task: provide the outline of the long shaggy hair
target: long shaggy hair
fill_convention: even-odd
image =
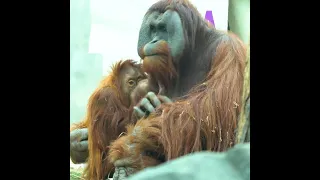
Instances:
[[[222,41],[217,48],[217,53],[214,59],[212,67],[207,76],[205,82],[199,85],[195,86],[185,98],[185,100],[179,100],[172,104],[163,105],[159,110],[162,111],[162,115],[155,118],[148,118],[149,120],[162,122],[160,123],[154,122],[160,127],[161,133],[159,140],[164,147],[167,159],[172,159],[192,152],[204,150],[217,151],[224,151],[233,146],[235,139],[235,131],[237,127],[237,118],[239,114],[241,106],[241,96],[243,81],[243,74],[245,54],[245,50],[240,40],[235,37]],[[235,54],[231,54],[233,51],[232,46],[227,46],[231,43],[236,43],[237,47],[243,49]]]
[[[175,10],[179,14],[183,24],[186,43],[184,47],[184,52],[180,62],[174,69],[179,69],[178,78],[190,77],[190,80],[180,81],[180,88],[188,92],[185,96],[181,96],[178,100],[171,104],[164,104],[148,117],[144,119],[139,120],[133,128],[128,130],[128,134],[118,139],[110,145],[109,157],[109,161],[113,163],[120,159],[131,157],[137,159],[138,155],[149,149],[153,149],[164,156],[167,161],[192,152],[205,150],[214,151],[224,151],[233,146],[235,141],[235,133],[237,126],[237,121],[242,104],[241,101],[246,52],[245,44],[235,35],[231,33],[225,33],[215,30],[213,26],[209,25],[190,2],[186,0],[162,0],[151,6],[146,15],[154,11],[158,11],[162,13],[169,9]],[[138,160],[133,162],[129,167],[134,167],[139,166]],[[157,62],[159,63],[166,61],[162,59],[158,61],[154,59],[151,63]],[[166,65],[156,65],[167,70]],[[148,62],[144,60],[144,65]],[[163,74],[168,71],[162,71]],[[128,148],[133,146],[134,143],[134,148]]]
[[[159,45],[150,53],[156,54],[158,55],[153,56],[145,56],[144,55],[143,48],[139,49],[140,53],[139,54],[143,55],[145,57],[142,57],[143,61],[143,65],[142,67],[144,72],[147,72],[152,83],[157,83],[162,89],[163,87],[165,91],[172,89],[176,79],[178,75],[176,70],[173,64],[172,58],[168,44],[164,40],[160,40],[158,43]],[[163,94],[167,93],[166,92],[158,92]]]
[[[125,126],[130,123],[130,119],[132,111],[132,106],[128,107],[124,105],[123,100],[124,95],[122,93],[120,85],[121,85],[119,77],[121,69],[127,65],[133,68],[141,69],[141,65],[136,63],[132,60],[128,60],[124,61],[120,61],[113,65],[111,73],[101,81],[98,87],[89,98],[85,123],[88,128],[88,136],[89,156],[86,168],[84,172],[84,178],[90,180],[95,180],[104,178],[107,174],[111,172],[114,165],[106,161],[109,143],[116,139],[121,133],[125,131]]]

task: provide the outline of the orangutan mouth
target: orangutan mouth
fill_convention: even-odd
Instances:
[[[148,57],[161,56],[169,56],[167,54],[163,53],[158,53],[156,54],[152,54],[146,55],[143,57]]]

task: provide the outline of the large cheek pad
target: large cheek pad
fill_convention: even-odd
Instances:
[[[176,59],[182,55],[184,49],[185,43],[183,26],[179,15],[176,11],[169,10],[164,13],[164,16],[167,16],[167,23],[168,39],[168,43],[170,48],[171,54],[172,55],[174,59]]]
[[[149,27],[150,22],[153,17],[155,13],[151,13],[153,14],[146,15],[143,20],[140,28],[138,40],[138,44],[137,49],[139,54],[139,50],[146,44],[152,40],[150,36]]]
[[[174,58],[175,59],[179,57],[183,52],[185,43],[183,26],[179,15],[177,12],[171,10],[167,10],[163,15],[163,20],[164,18],[166,22],[166,26],[168,34],[168,46],[169,44],[171,54]],[[144,17],[140,30],[139,34],[138,45],[137,50],[142,49],[145,44],[149,43],[152,39],[150,36],[149,27],[150,21],[155,18],[154,17],[159,15],[158,11]]]

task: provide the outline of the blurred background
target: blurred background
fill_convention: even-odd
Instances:
[[[70,0],[70,124],[77,122],[83,119],[85,114],[87,101],[90,95],[97,86],[102,77],[108,74],[111,64],[121,59],[130,58],[139,61],[140,59],[136,50],[139,29],[144,15],[147,10],[156,0],[121,0],[117,1],[111,0]],[[230,29],[237,34],[247,43],[249,35],[250,0],[192,0],[191,1],[205,18],[207,12],[212,13],[214,24],[217,29],[224,30]]]

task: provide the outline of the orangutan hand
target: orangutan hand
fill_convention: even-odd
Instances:
[[[71,132],[70,133],[70,154],[72,162],[76,164],[83,163],[85,162],[88,157],[88,129],[86,128],[82,128],[84,129],[77,129]]]
[[[167,96],[157,95],[153,92],[148,92],[146,96],[135,106],[134,107],[134,115],[140,119],[141,118],[145,116],[147,116],[151,113],[155,111],[155,109],[161,105],[161,103],[171,103],[172,101]]]

